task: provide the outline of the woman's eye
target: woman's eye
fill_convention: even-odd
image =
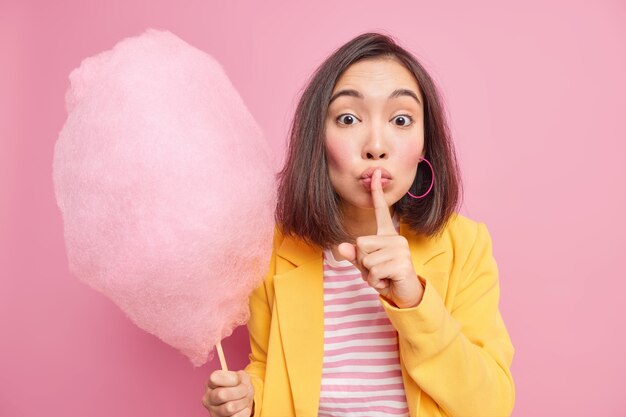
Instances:
[[[350,125],[355,124],[358,120],[354,115],[350,114],[341,114],[336,120],[340,123],[346,125]]]
[[[395,125],[398,125],[396,126],[406,127],[412,124],[413,123],[413,119],[411,116],[407,115],[399,115],[392,119],[392,120],[396,120],[400,123]]]

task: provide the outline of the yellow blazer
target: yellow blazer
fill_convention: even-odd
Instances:
[[[498,268],[492,254],[491,238],[485,225],[458,214],[453,217],[440,237],[430,239],[414,234],[404,222],[400,222],[400,234],[407,238],[416,272],[425,288],[421,303],[414,308],[398,309],[380,297],[381,302],[398,334],[400,362],[410,416],[444,416],[483,417],[510,416],[514,405],[516,389],[509,369],[515,352],[498,308],[499,298]],[[285,237],[276,229],[270,268],[262,285],[255,289],[250,298],[251,317],[248,323],[251,347],[250,362],[245,369],[251,376],[254,388],[255,416],[317,416],[319,402],[323,359],[323,253],[299,239]]]

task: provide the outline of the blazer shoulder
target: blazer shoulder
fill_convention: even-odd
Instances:
[[[275,252],[281,245],[285,238],[279,225],[275,223],[274,225],[273,244],[273,248]]]
[[[446,227],[446,234],[453,247],[471,247],[482,236],[488,236],[486,225],[482,222],[471,219],[459,213],[454,213],[451,217]]]
[[[447,227],[457,233],[462,232],[466,232],[473,229],[475,230],[480,222],[473,220],[466,216],[456,212],[453,213],[448,222]]]

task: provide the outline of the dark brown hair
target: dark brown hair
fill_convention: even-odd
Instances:
[[[325,120],[332,92],[338,79],[349,66],[360,60],[370,58],[397,58],[414,76],[424,100],[424,136],[425,158],[431,162],[436,178],[432,190],[424,198],[414,199],[405,194],[395,205],[395,212],[414,232],[434,237],[442,232],[447,222],[460,204],[462,193],[461,178],[441,98],[434,82],[424,68],[412,54],[398,45],[390,36],[378,33],[364,33],[351,40],[339,48],[319,66],[311,78],[300,99],[290,129],[287,159],[282,170],[278,175],[278,198],[275,216],[276,221],[283,234],[298,237],[309,243],[324,248],[344,242],[355,242],[343,227],[342,214],[339,208],[339,197],[332,186],[328,172],[325,144]],[[423,194],[430,186],[432,175],[427,164],[421,162],[410,190],[412,194]]]

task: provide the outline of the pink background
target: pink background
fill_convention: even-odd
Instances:
[[[68,274],[60,213],[54,198],[51,175],[54,143],[66,117],[64,99],[69,74],[84,58],[108,49],[124,37],[139,35],[147,28],[167,29],[220,60],[281,158],[284,151],[287,128],[301,88],[317,65],[339,45],[365,30],[381,30],[393,35],[423,61],[440,85],[446,101],[466,185],[463,214],[488,224],[501,274],[501,310],[517,352],[512,366],[517,396],[514,416],[626,416],[623,378],[626,371],[625,233],[626,71],[626,6],[623,1],[527,1],[505,6],[500,2],[409,2],[319,1],[315,2],[107,1],[52,1],[30,2],[1,0],[0,7],[0,397],[0,416],[206,416],[200,402],[207,376],[218,366],[217,360],[195,370],[182,354],[134,326],[113,303]],[[223,342],[231,368],[244,367],[248,349],[245,327]]]

